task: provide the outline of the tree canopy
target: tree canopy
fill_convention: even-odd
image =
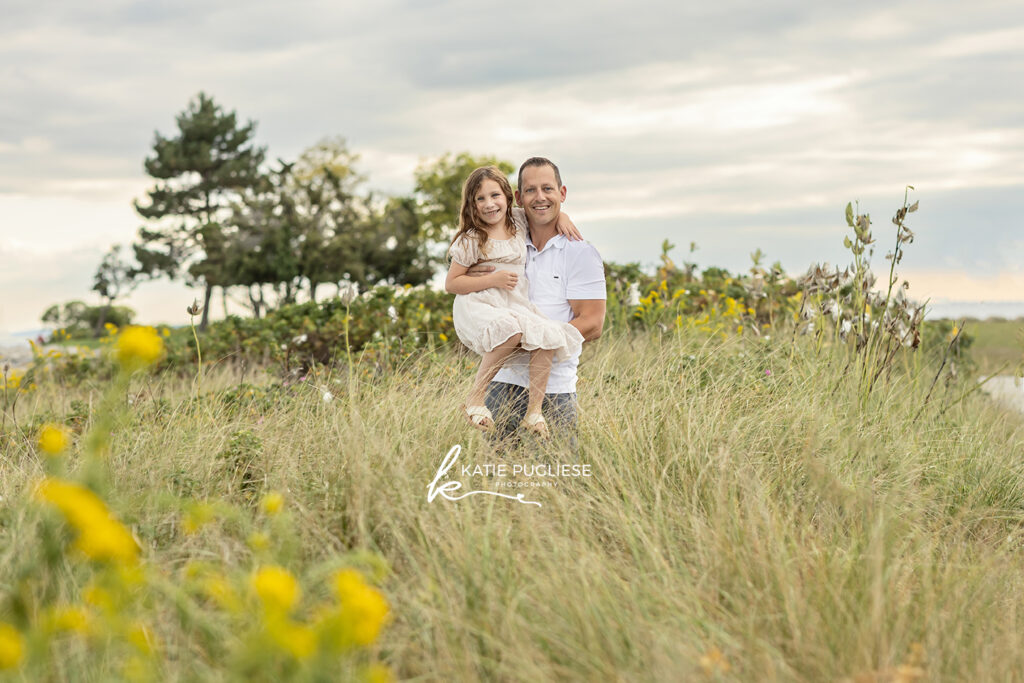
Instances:
[[[434,161],[422,164],[415,170],[415,190],[418,200],[418,211],[421,217],[421,228],[424,239],[446,242],[453,237],[458,225],[463,184],[473,170],[481,166],[494,165],[509,176],[517,169],[512,163],[489,156],[476,156],[463,152],[456,155],[447,153]]]
[[[265,150],[252,144],[256,123],[239,124],[235,112],[226,112],[202,91],[177,118],[178,133],[170,138],[155,132],[152,156],[145,160],[145,170],[157,183],[147,194],[147,202],[135,202],[136,211],[151,224],[139,229],[139,239],[134,246],[141,272],[152,277],[163,275],[173,278],[184,275],[189,283],[205,288],[202,327],[206,327],[212,287],[227,285],[227,247],[231,207],[245,191],[259,184]]]

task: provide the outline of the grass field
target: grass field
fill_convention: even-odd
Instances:
[[[80,436],[62,465],[68,475],[101,481],[110,507],[139,540],[146,579],[117,610],[96,605],[91,585],[110,572],[68,553],[53,555],[54,521],[30,501],[33,483],[56,466],[7,427],[0,467],[0,619],[28,632],[22,663],[7,674],[15,679],[324,680],[385,674],[357,667],[382,661],[398,680],[558,680],[1003,681],[1024,679],[1024,431],[1020,417],[990,403],[967,383],[939,381],[922,411],[934,372],[926,368],[899,368],[864,401],[840,356],[806,342],[716,341],[685,333],[679,336],[604,338],[586,351],[580,371],[580,460],[558,445],[498,454],[459,417],[457,408],[473,372],[469,358],[446,353],[421,359],[394,375],[374,378],[340,371],[269,393],[267,379],[240,388],[230,368],[212,372],[197,402],[189,379],[136,377],[121,404],[101,474],[83,456]],[[310,619],[325,598],[324,576],[338,566],[355,566],[379,580],[393,619],[367,648],[334,659],[323,653],[271,656],[248,643],[260,633],[221,604],[188,589],[197,566],[211,567],[239,587],[262,565],[286,566],[302,589],[290,620]],[[592,477],[560,477],[554,486],[500,488],[508,479],[460,474],[461,465],[574,463],[590,464]],[[104,387],[60,391],[51,385],[27,396],[18,408],[21,426],[43,413],[60,420],[99,402]],[[427,502],[428,487],[448,450],[458,443],[463,451],[449,477],[469,489],[520,493],[542,507],[488,495]],[[39,636],[46,601],[82,606],[108,634]],[[120,644],[118,611],[145,626],[147,648]],[[259,506],[269,492],[282,492],[285,510],[271,521]]]
[[[1024,319],[1011,320],[990,318],[986,320],[966,320],[965,331],[975,337],[970,349],[970,354],[977,366],[979,373],[984,375],[999,374],[1013,374],[1019,364],[1024,363]]]

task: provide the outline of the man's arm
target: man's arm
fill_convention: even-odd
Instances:
[[[606,300],[598,299],[579,299],[568,301],[575,317],[569,322],[578,329],[586,341],[591,341],[601,337],[606,310]]]
[[[564,211],[559,214],[558,221],[556,225],[556,232],[565,236],[570,240],[578,241],[583,240],[583,236],[568,215]],[[528,223],[524,209],[520,207],[513,207],[512,212],[513,218],[516,223],[525,228]]]

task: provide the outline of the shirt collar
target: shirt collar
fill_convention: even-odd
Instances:
[[[567,239],[565,235],[558,233],[545,244],[545,251],[549,248],[556,249],[563,249],[567,243]],[[532,242],[529,230],[527,230],[526,239],[526,244],[536,252],[539,253]]]

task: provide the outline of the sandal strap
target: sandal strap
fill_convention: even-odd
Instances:
[[[533,413],[526,416],[523,420],[523,424],[529,427],[542,423],[546,424],[546,420],[541,413]]]
[[[465,409],[466,414],[474,424],[481,425],[483,420],[490,420],[493,424],[493,416],[487,407],[482,405],[476,406],[467,406]]]

